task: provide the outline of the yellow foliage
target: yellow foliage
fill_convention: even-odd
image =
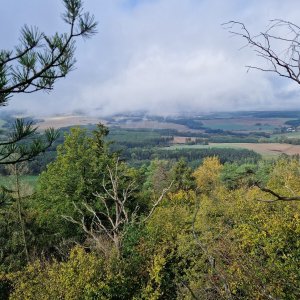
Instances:
[[[300,299],[295,295],[291,296],[292,290],[295,294],[295,287],[300,283],[297,261],[299,257],[300,241],[300,227],[299,216],[300,202],[289,202],[264,203],[256,200],[267,196],[257,188],[241,188],[237,190],[229,191],[219,186],[215,189],[213,194],[202,195],[199,200],[200,206],[195,225],[197,234],[202,246],[210,256],[214,257],[217,270],[227,281],[233,294],[238,298],[241,291],[246,295],[246,299],[264,299],[268,296],[278,299]],[[216,277],[215,273],[210,280]],[[280,188],[278,181],[276,186]],[[294,179],[297,179],[294,172]]]
[[[196,169],[196,170],[193,175],[196,179],[196,183],[198,187],[203,192],[207,192],[211,191],[214,187],[215,186],[219,184],[220,180],[219,181],[221,171],[223,167],[220,162],[219,158],[214,156],[215,157],[209,157],[205,158],[202,165]]]
[[[164,267],[166,263],[166,259],[164,256],[164,251],[159,252],[161,253],[156,254],[153,258],[153,262],[148,272],[149,272],[149,280],[147,285],[142,293],[142,297],[143,299],[156,300],[161,299],[162,293],[161,289],[162,277],[162,273],[164,269]]]
[[[146,227],[151,237],[156,240],[157,243],[166,244],[170,245],[175,241],[179,234],[181,234],[187,227],[187,223],[191,217],[189,210],[187,206],[175,205],[169,205],[171,206],[161,207],[157,208],[155,212],[148,221]]]
[[[271,174],[270,179],[267,186],[274,190],[283,195],[288,196],[292,196],[300,194],[300,163],[298,159],[279,159],[276,164]]]
[[[180,190],[172,193],[168,193],[168,197],[172,203],[172,204],[191,205],[195,203],[196,199],[196,192],[192,190]]]
[[[14,281],[14,292],[11,294],[10,299],[19,300],[37,300],[63,299],[67,300],[80,299],[91,299],[97,295],[100,289],[103,293],[107,287],[101,277],[103,270],[102,260],[97,257],[93,254],[88,254],[81,248],[77,247],[73,249],[67,262],[59,262],[55,261],[51,263],[45,262],[46,263],[36,262],[31,264],[22,272],[15,273],[8,276]],[[100,297],[99,299],[105,299],[105,297]]]

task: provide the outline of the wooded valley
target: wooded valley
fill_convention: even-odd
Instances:
[[[275,12],[295,18],[297,5],[283,5],[281,1],[244,1],[242,5],[232,1],[87,1],[96,13],[101,14],[101,41],[93,39],[99,27],[94,15],[85,10],[81,0],[61,0],[64,12],[60,15],[64,26],[58,25],[59,32],[48,34],[35,26],[25,25],[20,30],[17,45],[11,47],[13,32],[3,30],[1,38],[7,46],[0,53],[0,299],[21,300],[84,300],[101,299],[167,300],[171,299],[228,300],[300,300],[300,113],[297,109],[300,94],[295,87],[261,74],[274,74],[300,85],[300,27],[291,21],[272,19],[266,30],[256,35],[251,30],[262,22],[260,18]],[[52,31],[57,26],[53,13],[61,10],[56,1],[4,1],[1,7],[0,27],[12,29],[25,17],[36,20]],[[238,21],[225,22],[222,29],[246,43],[241,49],[249,48],[257,55],[246,68],[262,75],[245,74],[239,70],[239,55],[232,55],[232,47],[239,48],[233,40],[224,39],[215,26],[224,17],[240,16],[251,23],[249,27]],[[51,92],[57,82],[74,70],[76,64],[75,51],[79,58],[80,76],[75,75],[65,89],[58,85],[58,91],[48,103],[39,91]],[[78,38],[95,40],[88,48],[76,49]],[[4,108],[13,96],[17,99],[11,112]]]
[[[299,195],[300,164],[298,157],[283,156],[275,160],[263,160],[253,156],[252,160],[228,161],[222,164],[218,155],[206,156],[193,171],[184,159],[174,160],[153,159],[148,165],[133,167],[120,158],[120,154],[110,149],[110,143],[105,138],[109,131],[101,124],[90,134],[86,129],[73,128],[58,147],[57,156],[39,176],[35,185],[22,181],[22,177],[28,170],[28,163],[22,163],[6,168],[11,176],[3,191],[1,203],[1,298],[20,299],[271,299],[299,299],[299,202],[280,200],[265,190],[269,189],[281,195],[290,196]]]

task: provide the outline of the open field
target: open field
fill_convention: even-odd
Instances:
[[[271,119],[263,120],[258,118],[256,119],[234,118],[236,119],[210,119],[201,121],[205,127],[213,129],[218,129],[234,131],[265,131],[269,132],[281,126],[283,126],[285,121],[288,120],[283,118],[279,119]],[[96,124],[100,122],[109,125],[108,122],[102,119],[93,117],[85,116],[68,115],[66,116],[56,116],[43,118],[43,122],[40,122],[36,125],[42,130],[50,127],[59,128],[80,125]],[[200,132],[203,130],[191,129],[184,125],[168,122],[164,122],[152,120],[134,121],[119,122],[116,118],[116,124],[125,129],[174,129],[183,132]]]
[[[39,128],[39,130],[44,130],[50,127],[52,127],[56,129],[64,127],[74,126],[79,125],[83,125],[96,124],[100,122],[104,124],[107,122],[98,118],[91,117],[85,116],[68,115],[64,116],[56,116],[43,118],[43,122],[36,123]]]
[[[232,130],[243,131],[260,131],[258,130],[267,131],[271,131],[278,127],[283,126],[286,121],[291,119],[285,118],[270,118],[266,119],[258,118],[227,118],[221,119],[218,118],[214,119],[202,120],[203,125],[212,129]]]
[[[187,140],[187,138],[188,138],[190,137],[178,136],[174,136],[173,141],[172,143],[175,144],[186,144]],[[191,137],[190,140],[190,141],[194,141],[193,142],[197,139],[195,137]]]
[[[106,120],[99,118],[84,116],[66,115],[68,116],[59,116],[47,117],[43,118],[43,122],[36,123],[40,130],[44,130],[50,127],[57,129],[64,127],[68,127],[70,126],[96,124],[100,122],[108,126],[110,125]],[[119,124],[118,121],[113,125],[117,125],[125,129],[173,129],[184,132],[187,131],[194,132],[198,132],[198,130],[192,130],[187,127],[183,125],[173,123],[154,121],[149,120],[134,122],[129,121],[125,122],[120,122]]]
[[[282,137],[289,138],[300,138],[300,131],[295,131],[297,132],[289,132],[277,134],[273,134],[271,138],[278,138]]]
[[[109,126],[118,126],[125,129],[165,129],[176,130],[180,132],[191,132],[198,133],[202,132],[206,129],[194,127],[195,123],[202,125],[206,128],[214,130],[219,130],[241,132],[247,133],[255,131],[258,132],[273,132],[275,128],[286,127],[285,121],[292,119],[283,117],[273,118],[245,117],[214,118],[200,119],[191,117],[182,119],[172,119],[149,116],[144,116],[139,118],[123,115],[125,116],[114,116],[106,118],[85,116],[83,115],[62,115],[58,116],[40,117],[44,120],[36,125],[42,130],[51,127],[57,128],[79,125],[83,125],[96,124],[100,122]],[[193,126],[190,125],[191,121]]]
[[[283,154],[291,155],[300,154],[300,145],[281,144],[277,143],[211,143],[208,145],[174,145],[164,149],[182,149],[191,148],[195,149],[214,148],[242,148],[252,150],[264,156],[270,157],[275,156],[273,157]]]
[[[146,121],[132,122],[128,122],[125,124],[123,124],[119,127],[130,129],[174,129],[180,131],[193,131],[184,125],[172,123],[164,122],[153,121],[149,120],[144,120]]]
[[[25,175],[21,176],[21,181],[24,183],[29,185],[33,187],[35,186],[37,182],[38,176],[32,175]],[[7,175],[9,176],[0,176],[0,185],[5,186],[3,187],[7,187],[10,185],[14,182],[14,178],[15,177]]]
[[[0,119],[0,128],[4,127],[2,126],[7,122],[4,120]]]

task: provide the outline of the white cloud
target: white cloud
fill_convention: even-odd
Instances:
[[[134,61],[122,72],[93,89],[89,87],[83,91],[83,96],[88,107],[97,108],[98,103],[103,103],[103,113],[121,112],[125,110],[140,110],[147,109],[153,112],[174,112],[180,110],[191,111],[234,110],[238,107],[244,107],[251,101],[256,105],[260,105],[272,95],[272,88],[269,82],[260,75],[261,81],[257,80],[257,74],[251,74],[247,75],[245,71],[224,55],[224,53],[206,49],[177,55],[172,55],[156,48],[146,53],[144,57]]]
[[[250,1],[229,0],[225,1],[209,0],[152,0],[136,1],[137,5],[131,8],[125,0],[108,1],[104,0],[85,0],[86,7],[94,13],[99,21],[99,32],[96,36],[84,43],[78,43],[77,56],[78,60],[77,69],[66,80],[60,81],[50,95],[40,94],[15,97],[10,103],[10,108],[28,108],[32,112],[68,112],[78,109],[85,109],[91,112],[106,114],[125,111],[144,110],[159,113],[179,111],[212,111],[252,109],[273,109],[294,107],[299,98],[298,86],[284,79],[279,80],[269,74],[256,71],[247,72],[243,65],[260,63],[250,49],[238,50],[244,43],[237,38],[233,38],[221,27],[221,23],[230,20],[240,20],[247,24],[252,31],[259,32],[268,24],[267,20],[279,17],[297,22],[297,0],[282,1],[278,0]],[[49,0],[45,1],[52,8],[48,14],[44,13],[34,21],[50,26],[43,22],[43,18],[50,18],[58,9],[56,4]],[[35,0],[35,6],[27,14],[37,14],[39,7]]]

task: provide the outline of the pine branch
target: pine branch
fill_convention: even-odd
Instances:
[[[83,12],[82,1],[78,0],[63,0],[66,10],[63,15],[63,19],[69,26],[69,33],[59,34],[57,33],[52,36],[48,36],[42,32],[39,31],[37,27],[30,27],[25,25],[21,31],[20,45],[15,47],[15,51],[10,51],[4,50],[0,51],[0,105],[5,105],[7,101],[13,94],[20,93],[33,93],[42,90],[52,90],[53,86],[57,79],[64,77],[74,69],[74,65],[76,61],[74,57],[75,47],[75,39],[78,37],[88,38],[95,34],[97,23],[94,19],[94,16]]]

